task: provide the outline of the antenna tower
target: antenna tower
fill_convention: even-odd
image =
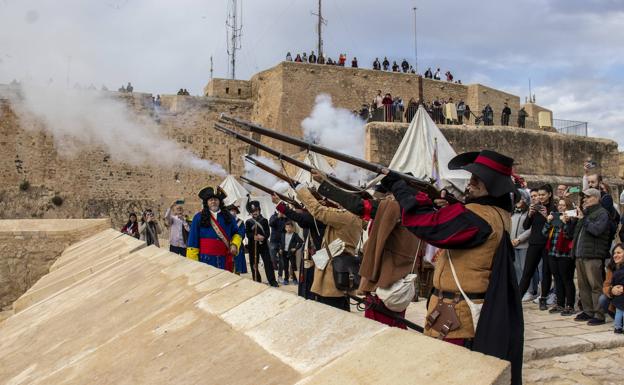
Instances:
[[[231,79],[235,79],[236,59],[236,51],[241,49],[242,16],[242,0],[228,0],[229,3],[228,8],[228,12],[226,21],[227,33],[227,51],[229,58],[229,72]],[[238,14],[240,8],[240,18]]]

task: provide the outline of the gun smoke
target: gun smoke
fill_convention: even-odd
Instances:
[[[146,116],[136,116],[122,100],[112,97],[110,93],[91,90],[66,89],[59,87],[38,87],[26,84],[21,86],[17,95],[12,97],[12,103],[24,128],[35,130],[43,130],[51,135],[56,149],[61,156],[74,157],[83,152],[90,151],[95,147],[101,148],[115,161],[135,166],[154,166],[168,168],[188,168],[224,176],[227,172],[219,165],[198,157],[190,151],[183,148],[161,133],[155,121]]]
[[[304,131],[304,139],[336,151],[360,158],[364,158],[365,126],[364,121],[347,109],[333,107],[331,96],[324,94],[319,94],[316,98],[314,107],[309,117],[305,118],[301,124]],[[352,184],[359,185],[368,179],[368,173],[360,168],[338,161],[335,167],[336,176]]]
[[[288,183],[262,170],[249,162],[245,161],[244,166],[245,171],[244,176],[249,179],[273,190],[277,192],[285,194],[290,189]],[[279,170],[281,167],[272,159],[257,155],[254,155],[254,158],[268,165],[275,170]],[[248,189],[257,190],[250,186],[247,186]]]

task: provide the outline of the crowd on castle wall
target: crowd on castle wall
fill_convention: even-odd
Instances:
[[[422,101],[411,97],[406,105],[401,97],[393,96],[389,93],[383,94],[380,89],[370,103],[363,104],[359,110],[353,112],[366,121],[411,122],[421,104],[436,124],[459,125],[470,123],[491,126],[495,124],[495,114],[493,109],[488,103],[477,116],[467,104],[461,99],[456,102],[451,98],[446,99],[436,97],[432,102]],[[504,107],[500,114],[500,126],[510,126],[511,109],[505,101]],[[517,126],[524,128],[528,114],[523,107],[518,111]]]
[[[336,62],[330,57],[323,54],[317,56],[312,50],[309,56],[305,51],[301,54],[297,53],[294,57],[289,51],[286,55],[285,60],[291,62],[295,62],[312,64],[333,65],[345,67],[348,62],[346,53],[340,53]],[[372,69],[375,70],[407,73],[420,75],[406,59],[402,60],[400,65],[393,59],[392,65],[386,56],[382,62],[377,56],[372,64]],[[429,66],[423,77],[435,80],[442,80],[442,73],[439,67],[434,73]],[[454,76],[449,69],[444,73],[445,81],[457,84],[462,84],[461,80],[454,80]],[[350,62],[352,68],[359,68],[357,57],[353,57]]]

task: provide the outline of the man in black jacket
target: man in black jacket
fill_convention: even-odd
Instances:
[[[323,222],[317,220],[308,212],[302,209],[293,210],[275,195],[272,198],[273,203],[277,205],[276,210],[284,214],[289,219],[297,223],[303,229],[304,237],[304,255],[299,270],[299,276],[298,295],[307,299],[316,300],[316,295],[311,291],[314,275],[314,266],[312,262],[312,256],[317,250],[321,248],[326,226]]]
[[[245,222],[246,236],[248,240],[248,247],[250,264],[253,278],[256,282],[261,282],[261,276],[257,268],[258,258],[262,259],[267,280],[271,286],[278,287],[275,277],[274,271],[268,248],[267,241],[270,235],[270,228],[267,220],[261,214],[260,205],[258,201],[249,201],[246,206],[247,210],[252,216]]]
[[[285,223],[285,232],[282,234],[280,243],[279,254],[282,261],[284,273],[283,278],[283,285],[289,285],[289,278],[293,280],[294,283],[298,283],[295,273],[297,266],[296,260],[297,252],[303,245],[303,241],[295,231],[294,223],[288,219]]]
[[[605,323],[604,311],[599,304],[599,298],[602,293],[603,275],[604,271],[603,262],[605,257],[609,252],[610,243],[609,238],[609,216],[607,211],[600,203],[601,192],[593,187],[583,191],[583,210],[578,210],[578,218],[568,218],[565,214],[562,220],[566,223],[565,228],[568,238],[574,239],[572,254],[576,259],[577,278],[579,291],[583,312],[576,316],[575,321],[587,321],[588,325],[600,325]]]
[[[281,238],[285,231],[285,225],[287,218],[280,212],[276,211],[269,219],[269,225],[271,232],[269,243],[269,251],[272,263],[273,269],[278,271],[278,277],[282,276],[283,268],[283,264],[281,259],[278,254],[280,246]]]
[[[537,189],[539,202],[538,204],[531,204],[528,215],[523,224],[525,230],[531,229],[525,264],[521,280],[519,286],[519,292],[522,297],[525,294],[530,284],[532,278],[540,262],[544,261],[542,265],[541,294],[539,302],[540,310],[547,310],[547,305],[546,300],[550,290],[552,282],[551,273],[546,260],[547,256],[546,247],[547,237],[541,234],[543,227],[550,212],[555,211],[552,204],[552,190],[549,185],[543,185]]]
[[[508,105],[506,101],[504,104],[504,106],[505,106],[502,111],[501,120],[501,124],[504,126],[508,126],[511,113],[511,110]]]

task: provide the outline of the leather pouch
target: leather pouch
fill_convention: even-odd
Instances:
[[[448,333],[459,328],[461,324],[456,312],[455,307],[462,297],[456,296],[452,303],[444,303],[443,298],[439,298],[435,309],[427,316],[426,321],[427,327],[439,332],[438,339],[442,339],[446,337]]]

